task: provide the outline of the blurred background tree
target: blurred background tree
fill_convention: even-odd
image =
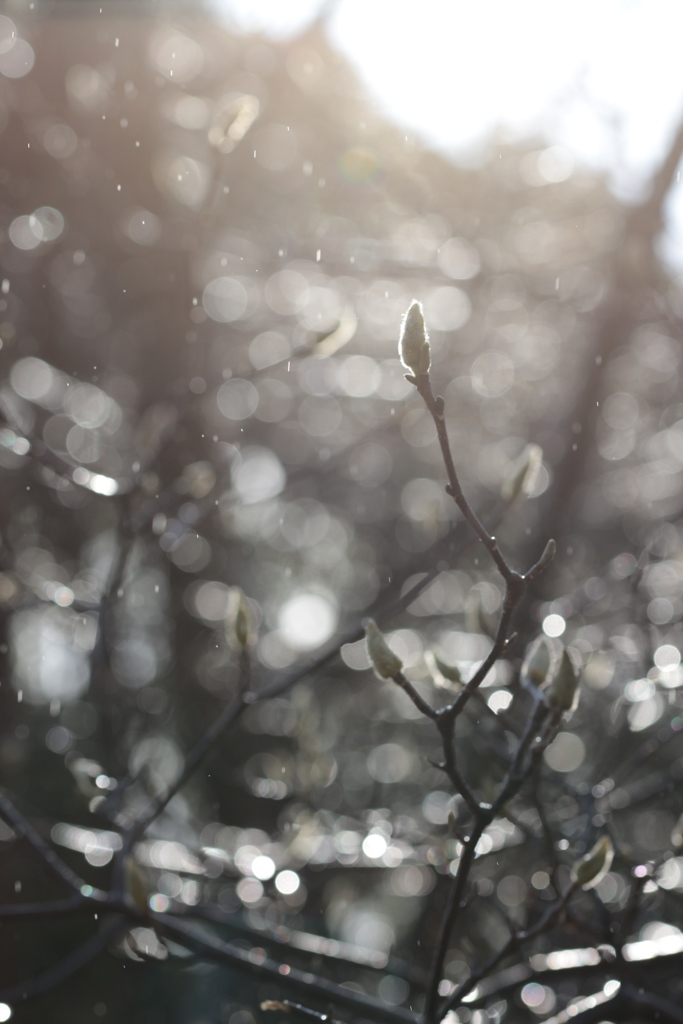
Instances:
[[[366,992],[397,1014],[418,1010],[467,810],[433,763],[435,733],[398,689],[373,681],[358,626],[438,568],[436,579],[384,625],[411,678],[437,704],[429,649],[468,673],[485,658],[503,592],[444,493],[444,471],[431,420],[405,379],[396,351],[399,322],[413,297],[422,299],[430,331],[435,385],[444,399],[458,469],[471,502],[489,526],[500,517],[501,487],[530,441],[545,452],[531,500],[514,505],[501,526],[500,543],[520,570],[555,536],[559,554],[517,616],[518,641],[490,674],[459,735],[460,762],[479,798],[490,799],[524,712],[518,670],[527,644],[540,634],[566,643],[583,668],[582,703],[547,751],[535,786],[487,835],[474,871],[478,907],[448,948],[443,996],[561,891],[569,868],[606,826],[618,852],[611,872],[538,947],[522,972],[499,978],[456,1018],[463,1022],[548,1020],[574,1001],[625,978],[680,1004],[680,786],[683,418],[679,377],[683,299],[676,275],[660,258],[657,241],[683,146],[679,130],[642,200],[626,203],[606,180],[542,137],[512,142],[499,135],[460,166],[379,115],[327,34],[327,11],[288,41],[227,30],[204,9],[64,1],[57,5],[8,3],[0,16],[0,324],[1,414],[0,601],[3,619],[0,707],[2,786],[37,830],[89,885],[106,888],[121,842],[116,826],[129,823],[181,773],[185,755],[241,690],[282,692],[247,709],[149,829],[135,856],[148,873],[154,909],[211,922],[212,933]],[[276,983],[253,981],[140,928],[67,982],[14,1008],[15,1019],[253,1022],[261,999],[282,997]],[[2,990],[39,975],[94,932],[90,916],[2,920]],[[1,827],[2,907],[64,895],[9,825]],[[257,635],[247,669],[228,629],[238,586],[247,597]],[[602,945],[638,966],[616,976]]]

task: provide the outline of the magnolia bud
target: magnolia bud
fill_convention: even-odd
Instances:
[[[548,642],[545,636],[541,636],[528,647],[521,671],[522,680],[530,683],[537,687],[542,686],[549,673],[552,661],[552,653]]]
[[[462,674],[457,665],[447,665],[434,651],[428,650],[425,656],[427,666],[432,675],[438,677],[434,680],[438,685],[441,679],[455,686],[461,685],[463,680]]]
[[[365,631],[368,654],[376,674],[383,679],[394,678],[402,669],[402,663],[399,657],[391,650],[373,619],[368,619],[363,623]]]
[[[145,872],[132,855],[128,855],[125,860],[124,867],[124,874],[125,894],[127,901],[142,913],[147,913],[148,909],[149,888]]]
[[[430,346],[421,303],[414,300],[403,319],[399,342],[399,353],[402,363],[416,376],[424,375],[428,373],[431,361]]]
[[[254,640],[255,628],[254,613],[246,597],[239,587],[231,588],[227,625],[229,639],[239,647],[244,649]]]
[[[555,711],[564,712],[571,710],[575,705],[577,694],[579,678],[578,673],[566,649],[564,649],[559,666],[545,693],[546,701],[549,707]]]
[[[533,490],[537,481],[542,462],[543,453],[541,447],[535,444],[528,444],[521,456],[510,468],[502,484],[502,497],[509,501],[513,501],[520,497],[528,497]]]
[[[603,835],[589,852],[572,866],[571,873],[571,879],[574,884],[585,889],[590,889],[597,885],[607,873],[611,866],[614,854],[613,844],[609,836]]]
[[[671,835],[671,841],[674,846],[678,848],[683,847],[683,815],[681,815],[674,826]]]

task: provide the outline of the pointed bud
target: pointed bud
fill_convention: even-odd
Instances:
[[[87,758],[76,756],[67,758],[67,766],[72,774],[78,788],[83,795],[90,799],[102,796],[104,788],[108,788],[108,778],[104,775],[102,766],[97,762]],[[98,786],[98,779],[106,780],[105,784]]]
[[[601,881],[610,869],[614,854],[613,844],[609,836],[603,835],[589,852],[572,866],[570,877],[574,884],[585,889],[593,888]]]
[[[243,592],[239,587],[232,587],[230,593],[228,614],[226,623],[229,641],[243,649],[253,642],[256,631],[256,627],[253,610]]]
[[[461,672],[457,665],[450,665],[442,661],[436,652],[429,649],[425,655],[425,661],[435,683],[440,686],[447,682],[456,687],[462,685],[463,677]]]
[[[504,499],[511,502],[521,497],[528,497],[535,487],[542,464],[543,453],[541,447],[535,444],[529,444],[516,462],[512,464],[503,482],[501,490]]]
[[[677,848],[683,847],[683,813],[674,826],[671,835],[671,843]]]
[[[579,678],[578,673],[565,647],[557,670],[545,693],[546,702],[551,709],[561,712],[565,712],[574,708],[577,699]]]
[[[124,871],[125,897],[129,903],[142,913],[147,913],[148,909],[149,889],[145,872],[132,855],[128,855],[125,860]]]
[[[392,651],[373,619],[368,619],[363,623],[365,631],[368,654],[376,674],[383,679],[394,678],[402,669],[402,663],[399,657]]]
[[[552,654],[549,643],[545,636],[540,636],[528,647],[521,671],[522,680],[530,682],[533,686],[540,687],[546,681],[552,662]]]
[[[414,300],[403,319],[399,342],[399,353],[402,363],[417,376],[428,374],[431,361],[430,346],[421,303]]]
[[[311,349],[316,356],[331,356],[349,342],[355,335],[358,325],[358,320],[351,308],[347,308],[336,326],[330,331],[315,334],[310,343]]]

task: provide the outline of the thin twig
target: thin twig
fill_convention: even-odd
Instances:
[[[71,889],[79,893],[84,883],[55,853],[33,826],[15,806],[6,794],[0,791],[0,816],[20,835],[29,843],[52,874]]]

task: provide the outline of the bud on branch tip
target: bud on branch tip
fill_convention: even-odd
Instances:
[[[402,324],[399,342],[399,353],[402,363],[416,376],[424,375],[428,373],[431,361],[431,355],[428,335],[421,303],[414,300],[405,315]]]
[[[575,705],[579,680],[579,675],[566,649],[564,648],[559,666],[550,684],[545,692],[548,706],[555,711],[564,712],[571,710]]]
[[[571,870],[571,879],[576,886],[580,886],[584,889],[590,889],[597,885],[610,869],[614,854],[613,844],[609,836],[603,835],[587,854],[574,864]]]
[[[256,632],[253,611],[240,587],[233,587],[231,591],[227,625],[229,638],[239,649],[244,649],[252,643]]]
[[[521,671],[522,680],[529,682],[536,687],[540,687],[546,681],[552,665],[552,653],[547,640],[544,636],[534,641],[528,649]]]
[[[367,619],[363,624],[365,631],[368,654],[373,667],[377,675],[383,679],[394,678],[402,669],[402,663],[399,657],[392,651],[373,619]]]
[[[149,888],[146,875],[131,853],[126,858],[124,864],[124,878],[125,894],[129,903],[142,913],[147,913],[148,909]]]

